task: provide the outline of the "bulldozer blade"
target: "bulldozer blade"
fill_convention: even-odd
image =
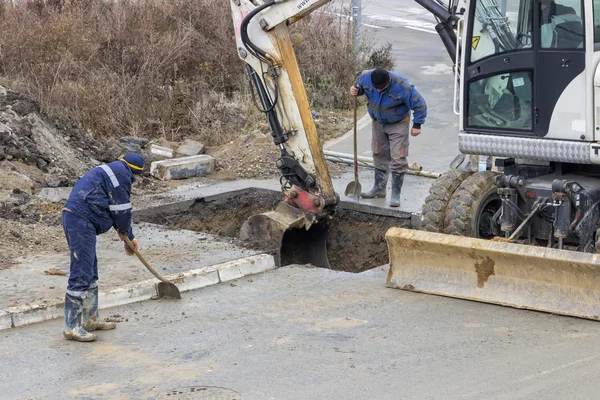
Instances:
[[[456,236],[391,227],[386,234],[390,260],[390,267],[386,283],[388,287],[458,298],[596,320],[600,320],[600,256],[592,254]]]
[[[293,264],[310,264],[324,268],[330,268],[327,256],[327,247],[326,243],[327,233],[327,225],[316,220],[314,214],[297,209],[282,201],[275,210],[251,216],[243,225],[240,231],[240,239],[245,241],[254,247],[260,248],[275,254],[275,262],[277,266],[281,266]]]

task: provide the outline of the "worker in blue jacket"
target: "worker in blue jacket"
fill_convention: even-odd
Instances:
[[[356,85],[351,87],[350,94],[354,96],[366,95],[368,102],[368,112],[372,119],[372,141],[371,145],[375,169],[375,179],[373,188],[368,192],[360,194],[364,198],[385,198],[388,179],[388,171],[391,171],[392,185],[390,206],[399,208],[401,190],[405,174],[408,170],[408,164],[407,160],[409,144],[409,126],[411,109],[413,113],[413,122],[410,135],[416,137],[421,133],[421,126],[425,121],[427,114],[427,107],[424,99],[408,81],[396,73],[377,68],[370,70],[363,71],[356,81]]]
[[[134,175],[143,173],[144,159],[138,154],[130,153],[120,157],[117,161],[94,168],[85,174],[75,185],[63,209],[62,222],[70,253],[70,272],[65,300],[65,329],[63,333],[66,339],[88,342],[96,340],[97,336],[91,331],[114,329],[116,324],[106,322],[98,317],[98,270],[96,254],[96,236],[106,232],[113,226],[123,240],[126,235],[132,242],[137,250],[138,244],[131,229],[132,209],[130,198],[132,185],[135,180]],[[126,255],[134,255],[133,251],[124,243]]]

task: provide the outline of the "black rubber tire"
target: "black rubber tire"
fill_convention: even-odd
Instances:
[[[453,194],[448,206],[445,219],[445,233],[460,236],[490,238],[494,236],[493,234],[481,235],[479,226],[482,218],[490,216],[488,211],[490,207],[497,210],[501,203],[500,197],[497,193],[497,188],[493,181],[495,174],[489,171],[484,171],[473,174],[463,181],[457,190]]]
[[[434,182],[430,188],[429,193],[422,208],[420,229],[425,231],[443,233],[445,226],[445,216],[448,204],[453,194],[460,185],[471,173],[467,171],[452,170],[443,174],[438,178]]]

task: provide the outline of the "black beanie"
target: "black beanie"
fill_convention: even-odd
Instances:
[[[374,87],[378,89],[384,89],[387,85],[390,79],[389,73],[385,70],[380,68],[377,68],[371,72],[371,81]]]

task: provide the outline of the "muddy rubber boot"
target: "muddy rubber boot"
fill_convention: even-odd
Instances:
[[[366,199],[379,198],[386,198],[386,189],[388,178],[388,172],[380,169],[375,169],[374,176],[374,185],[372,189],[368,192],[361,193],[361,197]]]
[[[86,331],[91,332],[99,330],[111,330],[116,328],[116,324],[113,322],[107,322],[99,317],[98,308],[98,286],[94,282],[94,286],[89,289],[87,297],[83,301],[83,322],[82,326]]]
[[[64,308],[65,314],[65,328],[63,332],[64,339],[84,342],[89,342],[97,340],[97,336],[86,331],[82,326],[82,322],[84,309],[83,304],[83,298],[78,298],[67,294],[65,297],[65,304]]]
[[[392,191],[390,201],[390,207],[400,207],[400,196],[404,178],[404,173],[400,173],[392,172]]]

